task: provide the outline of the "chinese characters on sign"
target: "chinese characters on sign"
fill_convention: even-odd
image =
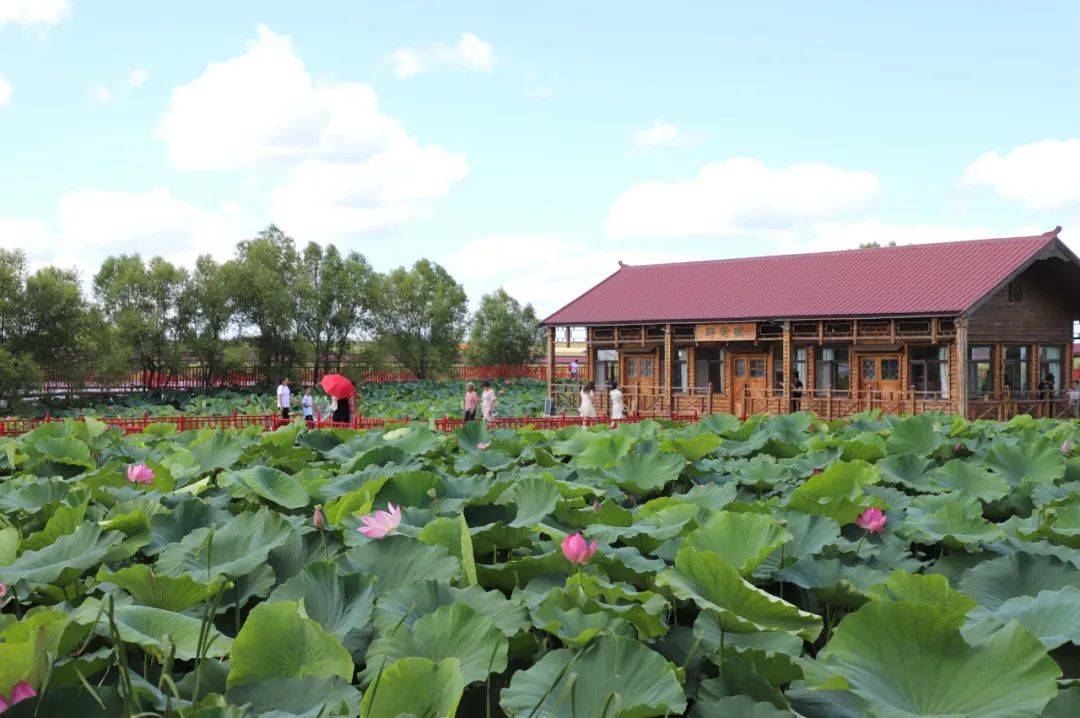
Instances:
[[[699,342],[744,341],[756,341],[756,323],[751,322],[745,323],[703,324],[695,325],[695,340]]]

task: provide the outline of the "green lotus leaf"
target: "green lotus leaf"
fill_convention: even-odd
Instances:
[[[565,645],[572,647],[583,647],[601,633],[634,637],[630,624],[582,592],[571,590],[566,591],[556,588],[548,593],[540,602],[529,606],[534,627],[558,637]]]
[[[500,502],[508,505],[517,507],[515,518],[507,525],[511,527],[530,527],[540,523],[548,515],[553,512],[560,495],[557,489],[551,482],[539,477],[528,477],[517,482],[501,497]]]
[[[203,472],[209,473],[219,469],[228,469],[238,461],[243,453],[243,448],[237,439],[222,431],[204,430],[200,435],[189,447],[191,454]]]
[[[912,453],[926,456],[936,451],[945,442],[945,435],[939,430],[933,417],[926,415],[918,415],[905,418],[892,426],[886,445],[890,454]]]
[[[351,681],[354,667],[352,657],[342,644],[315,621],[303,615],[301,602],[281,601],[260,604],[251,611],[233,643],[227,684],[228,688],[279,679],[324,678],[338,676],[347,682]]]
[[[452,604],[438,609],[417,619],[411,626],[402,626],[377,638],[368,646],[365,656],[367,667],[362,681],[366,684],[372,682],[379,671],[399,660],[409,657],[423,657],[438,662],[446,658],[456,658],[465,683],[483,680],[491,673],[505,670],[507,663],[508,641],[490,619],[464,604]]]
[[[1014,620],[1041,640],[1048,650],[1052,650],[1066,643],[1080,643],[1080,588],[1069,586],[1056,591],[1040,591],[1037,596],[1023,596],[1009,599],[992,612],[982,609],[972,612],[968,623],[963,630],[964,637],[970,642],[985,641],[995,632]]]
[[[879,480],[879,474],[873,466],[862,461],[844,462],[839,461],[832,464],[821,473],[810,477],[795,489],[788,497],[787,505],[789,509],[815,515],[828,516],[842,525],[852,523],[872,502],[865,489]]]
[[[701,649],[716,663],[723,663],[726,670],[726,659],[741,656],[750,662],[758,674],[773,686],[781,686],[803,677],[803,673],[797,661],[803,650],[803,641],[798,637],[788,633],[771,631],[750,633],[732,633],[723,631],[714,614],[703,611],[694,622],[693,635],[700,644]]]
[[[931,477],[932,471],[936,468],[937,464],[924,455],[912,453],[894,454],[876,463],[883,481],[899,485],[922,492],[932,492]]]
[[[138,645],[162,660],[174,650],[178,660],[193,660],[197,655],[200,633],[203,628],[201,620],[187,615],[148,606],[130,605],[114,607],[114,618],[120,638],[126,642]],[[210,626],[207,635],[208,648],[204,649],[204,656],[221,657],[229,653],[233,641]]]
[[[803,559],[777,572],[776,579],[810,590],[828,604],[848,609],[858,608],[870,598],[868,591],[869,587],[885,579],[888,572],[863,564],[849,566],[837,559],[825,559],[813,557]]]
[[[854,693],[863,698],[879,718],[910,718],[914,716],[979,716],[985,718],[1036,716],[1057,692],[1056,679],[1061,672],[1038,639],[1013,622],[983,643],[966,643],[953,616],[928,604],[872,601],[842,620],[832,639],[818,657],[828,670],[843,679]]]
[[[1064,462],[1058,447],[1043,442],[1034,441],[1016,445],[997,443],[992,445],[985,458],[985,465],[1009,483],[1014,489],[1026,485],[1050,484],[1063,478],[1065,470]]]
[[[8,565],[0,568],[0,583],[13,584],[23,581],[32,584],[65,584],[105,560],[112,549],[121,543],[123,535],[118,532],[103,533],[101,527],[94,524],[82,524],[73,533],[58,537],[52,544],[35,551],[25,551],[14,561]]]
[[[929,544],[943,542],[952,548],[963,548],[970,545],[995,541],[1003,535],[1000,527],[983,519],[981,504],[973,498],[960,499],[947,495],[937,496],[922,496],[911,502],[903,529],[904,535],[916,541]]]
[[[256,715],[277,718],[345,718],[358,715],[361,693],[338,677],[324,678],[307,677],[296,679],[278,679],[237,686],[228,690],[225,696],[230,703],[237,706],[247,706]]]
[[[701,484],[693,486],[688,492],[680,494],[673,494],[672,498],[682,502],[691,503],[706,509],[721,510],[734,501],[739,490],[734,482],[721,485],[717,484]],[[601,523],[610,523],[608,520]]]
[[[374,590],[366,577],[358,573],[340,575],[335,563],[324,561],[310,563],[298,574],[277,587],[270,596],[269,601],[301,601],[307,616],[318,623],[328,632],[336,637],[352,652],[361,648],[364,640],[364,631],[370,623],[374,609]]]
[[[868,592],[870,597],[878,601],[920,603],[934,606],[937,611],[955,615],[959,621],[979,604],[965,594],[950,587],[948,581],[944,576],[929,574],[914,574],[901,570],[896,570],[883,582],[871,587]]]
[[[1042,714],[1042,718],[1075,718],[1075,716],[1080,715],[1080,686],[1072,686],[1059,692],[1057,696],[1048,704]]]
[[[227,488],[237,485],[271,502],[288,509],[299,509],[307,506],[310,501],[308,493],[296,479],[282,471],[268,466],[256,466],[240,471],[223,474],[219,479],[221,485]]]
[[[375,497],[389,479],[389,476],[380,476],[375,478],[367,479],[358,487],[340,495],[326,506],[325,512],[327,520],[331,525],[339,525],[346,516],[369,513],[373,508]],[[332,486],[326,489],[326,495],[332,495],[334,487]]]
[[[1035,535],[1044,537],[1056,543],[1062,544],[1071,548],[1080,548],[1080,501],[1073,501],[1061,507],[1048,507],[1043,509],[1041,513],[1041,522]]]
[[[360,708],[359,718],[401,718],[405,716],[430,716],[434,718],[452,718],[456,715],[465,684],[457,659],[449,658],[437,663],[425,658],[408,657],[395,662],[379,672],[373,683],[364,694]]]
[[[713,660],[720,662],[722,669],[717,677],[701,681],[698,693],[698,700],[706,702],[719,701],[726,697],[739,696],[747,696],[755,701],[767,703],[778,709],[788,708],[788,702],[779,689],[771,684],[766,678],[758,673],[754,664],[746,657],[737,655],[726,656],[721,663],[718,656]]]
[[[772,552],[794,538],[777,520],[766,515],[721,511],[715,513],[702,525],[684,537],[683,544],[701,550],[712,551],[737,569],[741,575],[748,576]]]
[[[34,551],[42,549],[51,544],[59,537],[73,533],[84,521],[88,504],[84,502],[74,506],[60,505],[49,518],[42,530],[31,534],[21,541],[20,548],[24,551]]]
[[[434,491],[440,495],[445,493],[441,477],[436,473],[429,471],[399,471],[392,475],[377,493],[374,504],[381,507],[389,503],[400,506],[418,507],[432,505],[432,500],[428,492]]]
[[[691,718],[713,718],[717,716],[737,716],[741,718],[793,718],[796,714],[789,710],[778,708],[769,702],[757,702],[751,697],[744,695],[735,695],[712,700],[698,700],[688,715]]]
[[[814,641],[823,627],[819,616],[801,611],[795,606],[754,586],[743,579],[735,568],[710,551],[701,551],[685,546],[676,554],[675,567],[656,575],[656,585],[668,587],[674,596],[680,599],[694,601],[701,609],[713,611],[724,630],[736,632],[748,632],[768,630],[785,631]]]
[[[207,600],[213,593],[211,586],[196,581],[187,575],[175,577],[157,575],[148,564],[134,564],[113,572],[103,568],[96,574],[99,582],[115,584],[129,593],[140,604],[168,611],[183,611]]]
[[[778,462],[774,457],[763,454],[755,456],[747,461],[739,461],[731,462],[726,468],[735,478],[739,484],[751,487],[760,490],[768,490],[794,477],[787,463]],[[723,469],[722,463],[718,468]]]
[[[678,479],[685,465],[685,459],[678,454],[654,452],[628,454],[617,461],[606,473],[622,490],[641,495],[662,490],[666,485]]]
[[[399,625],[410,626],[421,617],[432,613],[440,607],[458,603],[468,606],[490,619],[505,636],[511,637],[528,628],[529,622],[527,614],[519,599],[508,600],[500,591],[486,591],[479,587],[456,588],[444,583],[429,580],[410,582],[398,589],[381,594],[375,609],[374,625],[381,634],[388,634]]]
[[[934,488],[939,490],[976,498],[984,502],[998,501],[1008,495],[1010,488],[1008,481],[998,473],[989,471],[972,462],[957,460],[951,460],[931,474],[931,483]]]
[[[659,654],[629,637],[602,636],[581,651],[562,649],[549,652],[529,668],[514,673],[509,686],[502,691],[499,704],[509,716],[541,718],[573,718],[577,716],[600,716],[618,706],[617,715],[629,718],[645,718],[682,713],[686,707],[686,701],[673,667]]]
[[[815,516],[798,512],[780,512],[776,517],[784,522],[785,530],[791,534],[793,538],[768,556],[757,569],[755,576],[770,576],[784,565],[789,565],[803,558],[814,556],[831,544],[835,544],[840,538],[841,526],[833,519],[823,516]]]
[[[1010,599],[1023,596],[1034,596],[1043,591],[1056,591],[1070,586],[1080,588],[1080,574],[1075,566],[1054,556],[1017,553],[982,562],[967,571],[959,582],[958,589],[991,611],[995,611]]]
[[[197,529],[216,526],[232,519],[232,515],[194,497],[189,496],[179,500],[170,512],[153,515],[150,520],[152,540],[150,544],[142,550],[149,555],[156,555],[164,548],[182,540]]]
[[[0,529],[0,567],[8,565],[15,560],[20,542],[19,532],[15,527],[11,526]]]
[[[345,557],[351,569],[372,574],[376,579],[375,588],[381,595],[416,581],[431,580],[451,581],[460,575],[460,563],[443,546],[426,544],[418,540],[401,535],[392,535],[380,540],[373,540],[349,550]]]
[[[797,681],[785,690],[785,696],[799,716],[806,718],[866,718],[869,714],[866,704],[855,694],[847,690],[809,689],[804,681]]]
[[[19,481],[8,480],[0,483],[0,511],[6,514],[27,513],[37,513],[51,506],[64,500],[70,492],[71,488],[68,483],[59,478],[41,479],[29,479],[21,476]]]
[[[882,436],[871,432],[861,432],[852,437],[841,442],[842,454],[841,458],[846,461],[861,460],[873,463],[887,456],[886,441]]]
[[[660,446],[661,452],[674,452],[680,455],[687,461],[698,461],[715,450],[721,442],[721,438],[713,433],[698,433],[694,435],[679,436],[668,434],[662,441]]]
[[[285,544],[297,530],[280,515],[264,508],[257,513],[241,513],[218,530],[203,528],[194,530],[178,542],[170,545],[162,552],[156,565],[157,571],[163,575],[178,576],[186,573],[197,580],[209,580],[221,575],[236,577],[250,573],[258,566],[264,564],[270,551]]]
[[[634,441],[630,437],[619,433],[604,434],[589,432],[580,432],[571,440],[556,444],[554,448],[556,453],[574,456],[576,465],[580,468],[589,469],[603,469],[613,465],[630,451]]]

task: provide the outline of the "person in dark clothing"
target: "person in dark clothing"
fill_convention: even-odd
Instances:
[[[792,413],[799,411],[803,389],[803,384],[798,373],[796,371],[793,375],[792,382],[790,409]]]
[[[348,423],[351,421],[350,402],[350,398],[340,398],[335,400],[336,404],[332,416],[333,421],[339,423]]]

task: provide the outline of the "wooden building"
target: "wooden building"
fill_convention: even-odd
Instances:
[[[741,415],[809,410],[826,417],[838,417],[873,408],[896,414],[940,410],[976,417],[1003,418],[1021,412],[1060,416],[1069,414],[1064,391],[1072,375],[1075,319],[1080,318],[1080,260],[1058,238],[1060,227],[1043,235],[805,254],[639,266],[619,265],[619,270],[544,320],[550,358],[560,338],[585,329],[588,351],[580,379],[596,381],[599,411],[606,412],[606,387],[618,379],[630,413],[659,414],[723,411]],[[557,381],[549,363],[549,389],[557,413],[576,411],[578,386]]]

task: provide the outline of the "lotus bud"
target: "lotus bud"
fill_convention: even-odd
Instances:
[[[322,529],[325,525],[326,519],[321,505],[317,505],[314,510],[313,517],[313,524],[316,529]]]
[[[580,565],[587,563],[596,552],[599,543],[595,540],[587,544],[580,532],[566,536],[561,545],[562,552],[567,559],[573,563]]]

